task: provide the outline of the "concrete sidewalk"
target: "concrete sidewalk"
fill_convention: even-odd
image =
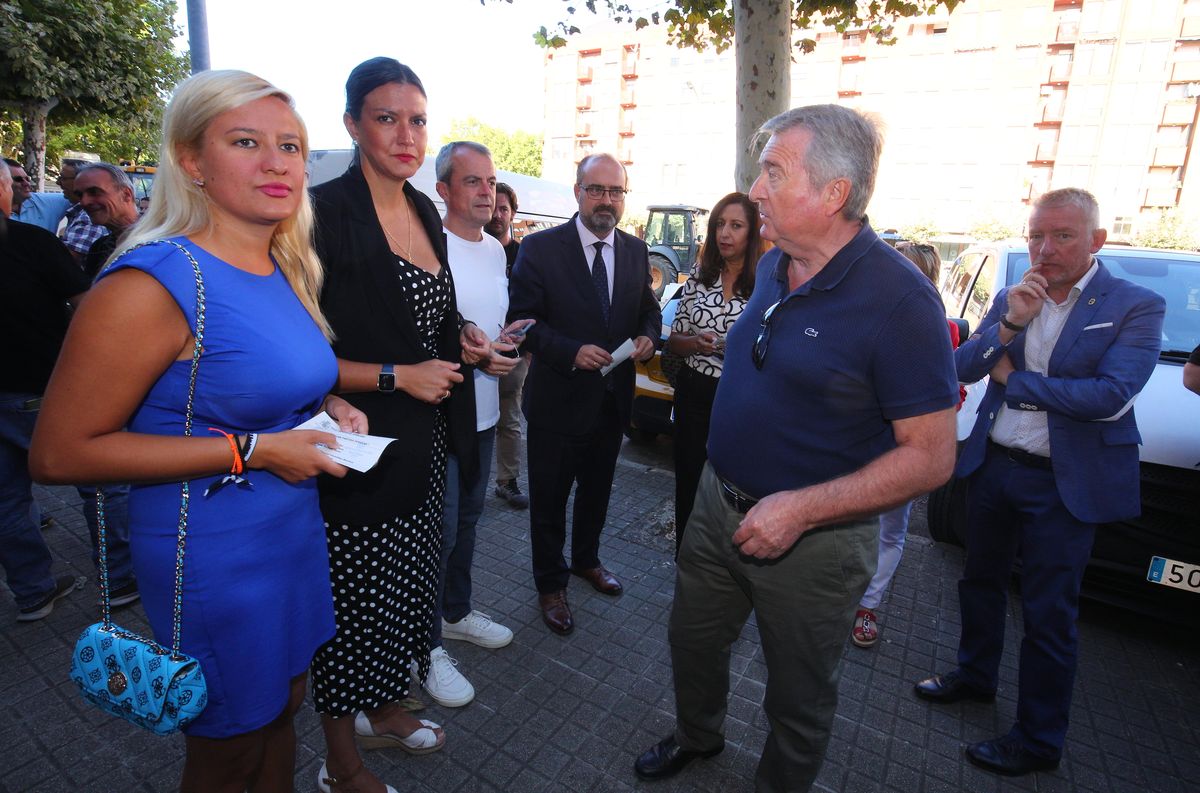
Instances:
[[[460,710],[431,706],[421,714],[446,727],[446,750],[419,758],[388,751],[368,753],[365,762],[401,793],[580,791],[749,791],[768,725],[761,709],[766,671],[753,619],[734,648],[726,751],[712,761],[696,762],[673,781],[651,784],[637,782],[631,767],[636,756],[673,728],[673,700],[666,625],[674,584],[673,540],[664,533],[672,514],[673,477],[661,461],[626,447],[618,471],[601,557],[626,586],[624,596],[608,599],[574,578],[568,591],[578,627],[570,637],[553,636],[541,623],[529,569],[527,512],[513,511],[491,496],[480,526],[475,567],[475,605],[517,634],[511,646],[494,652],[454,641],[446,645],[478,692],[475,701]],[[930,543],[915,526],[890,594],[880,610],[882,641],[869,652],[847,644],[833,738],[817,791],[927,793],[974,791],[1184,791],[1200,789],[1200,647],[1187,629],[1090,607],[1081,623],[1081,660],[1065,757],[1059,771],[1013,780],[997,778],[967,764],[962,746],[1008,730],[1015,713],[1019,605],[1014,605],[996,705],[962,704],[940,708],[916,700],[910,691],[913,681],[953,666],[958,633],[956,581],[962,552]],[[84,704],[66,673],[78,629],[99,618],[86,528],[74,488],[38,489],[39,502],[57,523],[46,535],[57,560],[56,573],[87,575],[89,582],[40,623],[18,624],[10,595],[0,596],[0,793],[169,791],[177,788],[183,753],[182,737],[157,738]],[[299,714],[296,791],[313,792],[324,745],[316,715],[308,706]],[[117,612],[120,625],[147,632],[140,606]]]

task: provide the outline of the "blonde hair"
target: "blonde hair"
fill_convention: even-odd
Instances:
[[[179,85],[164,114],[162,140],[152,200],[146,213],[117,247],[111,259],[142,242],[176,236],[186,236],[210,229],[212,220],[207,193],[195,184],[180,163],[180,151],[199,150],[206,130],[215,118],[225,112],[266,97],[274,97],[284,101],[295,114],[294,102],[290,96],[263,79],[243,71],[218,70],[201,72],[186,79]],[[279,224],[271,239],[270,252],[296,295],[327,338],[332,338],[332,331],[320,308],[319,296],[324,276],[322,265],[313,247],[314,218],[305,179],[304,196],[296,213]],[[307,129],[297,113],[302,154],[306,162],[309,152]]]

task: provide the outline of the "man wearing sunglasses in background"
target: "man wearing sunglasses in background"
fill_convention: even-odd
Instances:
[[[755,777],[756,792],[808,791],[823,762],[836,707],[839,665],[855,611],[877,565],[878,514],[946,482],[954,465],[957,382],[943,308],[928,279],[870,229],[865,213],[874,185],[883,140],[874,124],[856,111],[831,104],[793,109],[765,123],[760,133],[770,136],[760,157],[761,173],[749,194],[762,212],[762,236],[777,246],[760,261],[753,295],[728,335],[724,371],[716,395],[706,465],[678,559],[675,599],[669,625],[677,715],[675,731],[636,760],[635,772],[645,780],[672,777],[694,758],[713,756],[723,749],[731,648],[753,608],[768,670],[764,707],[771,726]]]
[[[12,180],[12,207],[10,219],[33,225],[39,226],[52,233],[56,233],[59,224],[71,203],[66,196],[51,193],[33,192],[33,181],[20,162],[7,157],[3,159],[10,172]]]
[[[570,574],[580,576],[601,594],[616,596],[623,590],[619,581],[599,560],[599,545],[624,427],[628,426],[634,392],[634,360],[652,357],[661,328],[660,310],[650,286],[647,245],[639,239],[616,229],[624,210],[627,179],[624,166],[610,154],[587,155],[578,165],[574,191],[580,211],[567,223],[526,237],[520,245],[511,278],[509,321],[528,318],[536,320],[523,347],[533,355],[524,389],[523,408],[528,424],[527,451],[533,571],[544,623],[557,634],[569,633],[575,624],[565,594]],[[566,533],[566,503],[575,485],[570,566],[563,556]],[[613,361],[612,353],[628,341],[632,343],[632,358],[603,373]]]

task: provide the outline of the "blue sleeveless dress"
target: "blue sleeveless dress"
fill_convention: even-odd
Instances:
[[[192,479],[183,594],[182,649],[200,660],[207,681],[209,701],[205,711],[184,732],[203,737],[228,737],[264,727],[281,713],[288,699],[290,679],[306,671],[317,648],[333,636],[335,627],[326,538],[314,478],[293,485],[264,470],[249,471],[251,487],[227,484],[206,498],[204,492],[221,475]],[[277,267],[269,276],[253,275],[209,254],[185,238],[175,237],[199,262],[206,290],[206,325],[194,399],[193,437],[214,437],[209,426],[235,433],[286,431],[311,417],[335,382],[338,367],[329,345]],[[170,646],[180,484],[134,485],[130,497],[131,548],[143,605],[158,642]],[[194,272],[184,253],[161,242],[129,252],[100,275],[134,267],[152,276],[171,294],[195,332],[196,292]],[[131,432],[182,436],[190,360],[173,362],[148,392],[128,424]]]

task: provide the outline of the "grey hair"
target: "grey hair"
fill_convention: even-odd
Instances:
[[[577,167],[576,178],[576,184],[582,186],[584,173],[591,164],[598,160],[605,159],[613,162],[621,166],[626,188],[628,184],[628,173],[623,163],[611,154],[605,153],[596,153],[585,156],[579,163]]]
[[[790,109],[765,122],[754,137],[757,144],[763,137],[776,136],[800,126],[811,133],[804,164],[812,187],[818,190],[838,178],[847,178],[851,184],[850,192],[840,214],[847,220],[858,221],[865,217],[867,205],[873,193],[883,142],[882,134],[877,121],[860,112],[840,105],[822,104]]]
[[[435,161],[435,169],[437,181],[448,184],[452,176],[453,156],[460,149],[466,149],[491,158],[492,154],[486,145],[472,141],[453,141],[445,144],[439,151]]]
[[[76,167],[76,179],[90,171],[99,170],[108,174],[114,186],[119,189],[126,188],[133,192],[134,188],[132,182],[128,176],[120,167],[104,162],[90,162]]]
[[[1035,209],[1045,207],[1075,206],[1084,212],[1088,225],[1088,234],[1100,228],[1098,200],[1089,192],[1079,188],[1062,188],[1043,193],[1032,203]]]

